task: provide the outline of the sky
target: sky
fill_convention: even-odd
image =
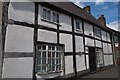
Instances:
[[[103,14],[105,16],[106,20],[106,25],[110,28],[114,29],[114,30],[118,31],[118,23],[119,21],[120,22],[119,20],[118,22],[118,6],[118,2],[106,2],[103,0],[98,0],[95,2],[96,1],[92,2],[80,2],[80,0],[69,0],[71,1],[77,5],[82,8],[88,5],[90,5],[91,9],[91,13],[97,20],[100,14]]]

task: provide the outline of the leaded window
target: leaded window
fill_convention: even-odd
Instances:
[[[37,68],[37,72],[41,74],[54,72],[58,72],[62,70],[62,57],[63,51],[62,46],[47,45],[43,44],[38,44],[37,47],[37,55],[36,53],[37,59],[37,63],[36,61]]]

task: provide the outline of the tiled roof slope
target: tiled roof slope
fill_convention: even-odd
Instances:
[[[108,26],[104,26],[93,16],[91,15],[93,14],[90,14],[86,11],[74,4],[75,3],[69,2],[46,2],[49,3],[51,5],[52,5],[61,9],[68,12],[69,13],[79,17],[89,22],[94,24],[103,29],[110,32],[114,32],[118,34],[118,32],[114,30],[107,27]]]
[[[88,13],[84,10],[73,3],[71,2],[51,2],[49,3],[60,8],[70,13],[80,17],[86,20],[88,20],[88,21],[100,26],[103,26],[97,19],[90,14]]]

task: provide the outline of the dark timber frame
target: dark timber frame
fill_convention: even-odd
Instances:
[[[101,41],[102,45],[102,51],[103,49],[103,44],[102,42],[106,43],[110,43],[111,45],[111,42],[109,42],[102,40],[102,36],[101,39],[97,39],[97,38],[91,36],[85,35],[84,30],[84,22],[88,22],[89,24],[89,22],[75,15],[71,14],[70,15],[67,11],[63,11],[63,10],[51,5],[44,5],[48,3],[39,3],[35,2],[35,10],[34,15],[35,13],[34,20],[35,18],[34,23],[35,24],[30,24],[25,22],[21,22],[13,20],[14,24],[13,22],[14,25],[19,25],[27,27],[34,28],[34,52],[29,54],[28,53],[24,53],[24,52],[20,55],[11,56],[14,54],[16,54],[19,52],[14,52],[10,54],[7,54],[10,52],[6,52],[4,53],[5,40],[5,36],[6,32],[7,23],[5,23],[7,20],[7,14],[9,13],[3,13],[3,17],[6,17],[1,21],[3,21],[2,28],[2,33],[3,39],[2,37],[3,42],[3,46],[2,51],[3,49],[3,54],[4,58],[11,58],[18,57],[16,58],[21,57],[33,57],[34,59],[34,61],[33,66],[34,64],[33,71],[33,80],[36,80],[36,75],[35,75],[36,73],[35,68],[36,62],[35,64],[36,60],[36,44],[40,42],[36,41],[39,39],[37,39],[38,35],[38,29],[40,29],[56,32],[57,34],[57,43],[59,46],[60,42],[60,33],[68,34],[72,35],[72,36],[73,52],[65,52],[65,56],[69,55],[73,55],[73,65],[74,71],[74,75],[77,79],[77,72],[76,59],[76,55],[79,55],[76,53],[75,46],[76,48],[75,41],[75,36],[82,36],[83,38],[84,50],[83,54],[84,52],[85,60],[85,65],[87,69],[86,55],[87,55],[89,54],[85,54],[85,39],[86,37],[92,39],[94,39],[94,43],[95,41],[96,40]],[[69,15],[70,17],[71,15],[72,31],[73,32],[69,31],[61,30],[59,29],[60,25],[56,24],[57,25],[57,29],[51,28],[47,27],[49,26],[39,25],[38,22],[38,18],[39,4],[43,4],[41,5],[51,8],[56,11],[62,12]],[[77,33],[75,33],[74,24],[74,18],[79,19],[83,20],[82,21],[82,26],[83,34]],[[104,30],[109,33],[112,34],[112,32],[109,32],[109,31],[102,28],[100,29]],[[93,30],[95,25],[97,28],[97,26],[98,25],[90,23],[92,26],[93,24]],[[8,11],[8,6],[6,8],[4,5],[5,10],[4,8],[3,10]],[[8,5],[10,4],[8,3],[5,4]],[[93,32],[94,34],[94,29]]]

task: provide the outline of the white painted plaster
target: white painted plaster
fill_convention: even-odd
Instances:
[[[108,49],[109,53],[112,53],[112,46],[109,42],[108,44]]]
[[[109,65],[110,63],[110,56],[108,55],[104,55],[104,62],[105,66]]]
[[[77,36],[75,36],[76,48],[76,52],[84,52],[84,46],[83,41],[83,37]]]
[[[64,34],[60,33],[60,42],[61,44],[65,44],[65,52],[72,52],[73,50],[72,37],[72,35],[68,34]]]
[[[90,24],[86,22],[84,24],[84,31],[86,35],[93,36],[93,26]]]
[[[33,39],[34,29],[33,28],[29,28],[24,26],[14,25],[8,25],[7,28],[6,36],[5,45],[5,51],[8,52],[33,52]]]
[[[110,35],[111,34],[107,33],[107,41],[111,42]]]
[[[39,29],[38,32],[38,41],[47,42],[53,43],[57,43],[57,33],[52,31],[43,30]]]
[[[88,70],[89,68],[89,55],[86,55],[87,67]]]
[[[101,41],[95,40],[96,47],[102,47],[102,45]]]
[[[85,38],[85,45],[88,46],[94,46],[94,40],[89,38]]]
[[[107,43],[103,43],[103,53],[110,53],[108,51],[108,47]]]
[[[60,30],[71,31],[72,31],[72,28],[71,24],[72,26],[71,21],[71,17],[65,14],[60,13],[62,14],[60,14],[61,18],[60,16],[60,21],[61,27],[60,25]]]
[[[3,74],[3,78],[32,78],[33,68],[33,58],[29,57],[25,58],[8,58],[4,59]]]
[[[11,19],[22,22],[26,22],[31,24],[34,23],[34,17],[35,7],[33,2],[14,2],[10,3],[8,12],[9,14],[8,13],[8,18]]]
[[[101,33],[102,31],[102,40],[103,40],[107,41],[106,32],[102,30]]]
[[[65,74],[68,74],[73,73],[73,56],[65,56]]]
[[[78,56],[80,55],[76,55],[76,59],[77,71],[81,71],[86,69],[85,64],[85,59],[84,55]]]

